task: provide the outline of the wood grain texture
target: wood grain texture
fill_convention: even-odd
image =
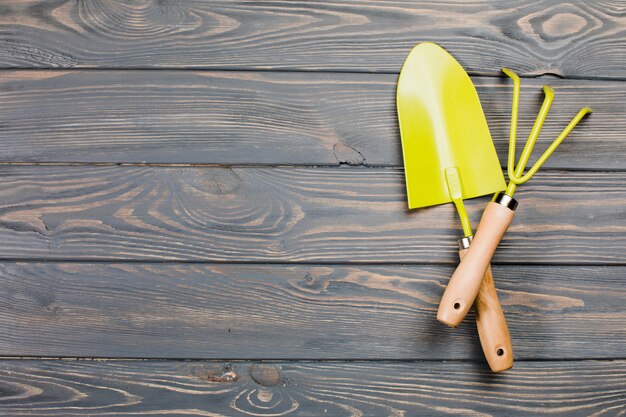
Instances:
[[[398,72],[410,48],[418,42],[434,41],[449,49],[471,73],[494,74],[503,66],[510,67],[525,75],[550,74],[584,77],[626,77],[626,21],[624,4],[620,1],[569,2],[520,0],[500,4],[486,1],[445,3],[434,1],[335,1],[329,2],[171,1],[149,0],[126,2],[111,0],[86,0],[78,2],[63,0],[11,0],[3,2],[0,15],[0,67],[52,67],[145,68],[149,67],[320,70],[377,72],[384,71]]]
[[[375,266],[353,267],[317,265],[231,265],[197,264],[13,263],[3,262],[0,269],[0,356],[17,356],[248,359],[476,359],[487,369],[478,339],[473,311],[458,329],[453,330],[435,320],[437,305],[453,268],[445,266]],[[516,359],[612,358],[626,356],[626,291],[623,286],[626,267],[501,266],[494,266],[493,273],[512,336]]]
[[[626,305],[624,249],[626,241],[626,7],[621,1],[571,2],[516,0],[512,2],[354,1],[285,2],[132,0],[7,0],[0,4],[0,357],[0,416],[110,416],[389,415],[626,416]],[[520,189],[518,216],[494,258],[493,272],[515,345],[516,367],[502,375],[491,375],[481,353],[472,312],[462,327],[453,331],[435,321],[436,306],[456,262],[455,240],[460,229],[453,205],[407,212],[395,107],[396,74],[413,44],[430,40],[445,46],[473,75],[502,162],[507,149],[511,86],[497,71],[504,65],[524,75],[519,138],[525,137],[541,102],[540,86],[548,81],[557,89],[556,101],[538,147],[543,149],[583,104],[596,110],[568,139],[541,174]],[[467,202],[475,226],[488,198]],[[23,360],[40,356],[91,360]],[[216,361],[142,360],[138,358],[176,359],[192,358]],[[172,164],[181,166],[119,166],[115,164]]]
[[[626,361],[542,362],[520,362],[512,371],[494,376],[472,363],[253,363],[98,361],[5,361],[0,364],[0,410],[10,416],[124,416],[151,415],[216,417],[221,416],[399,416],[509,416],[513,417],[540,416],[622,416],[626,411]]]
[[[196,168],[108,166],[104,167],[40,166],[0,166],[0,255],[6,259],[120,260],[174,260],[252,262],[395,263],[458,263],[456,247],[460,226],[453,204],[449,204],[408,212],[402,170],[385,168],[352,169],[330,168]],[[520,203],[515,220],[493,259],[493,263],[520,263],[623,264],[626,239],[626,173],[600,172],[540,172],[530,183],[523,185],[516,196]],[[487,201],[487,197],[468,201],[466,206],[475,225]]]
[[[4,71],[0,76],[0,162],[78,162],[325,165],[340,164],[402,166],[402,161],[395,100],[396,76],[383,74],[341,74],[146,71]],[[626,169],[626,84],[621,82],[550,79],[523,79],[519,134],[521,148],[542,102],[541,84],[550,82],[556,90],[556,99],[537,145],[537,151],[545,149],[583,105],[590,105],[596,112],[578,126],[546,165],[555,168]],[[512,87],[506,78],[474,77],[500,159],[505,164],[508,145]]]

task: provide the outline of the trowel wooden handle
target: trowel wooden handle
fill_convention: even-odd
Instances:
[[[497,295],[490,266],[489,265],[484,276],[474,304],[476,316],[478,332],[483,352],[492,372],[500,372],[509,369],[513,366],[513,355],[512,344],[509,331],[504,314]],[[458,252],[461,260],[462,260],[468,249],[464,249]]]
[[[496,202],[490,202],[484,212],[482,218],[471,245],[452,276],[441,300],[437,316],[438,320],[452,327],[458,326],[466,316],[477,295],[483,279],[496,248],[512,221],[514,216],[514,210]]]

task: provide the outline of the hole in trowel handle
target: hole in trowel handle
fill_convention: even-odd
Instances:
[[[501,348],[499,348],[496,352],[497,356],[499,356],[500,357],[504,355],[504,350]]]
[[[455,310],[459,310],[461,307],[461,303],[459,302],[455,302],[453,306]]]

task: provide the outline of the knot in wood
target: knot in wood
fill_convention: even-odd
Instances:
[[[250,375],[253,380],[258,384],[262,386],[269,387],[276,386],[280,381],[281,376],[280,371],[278,367],[273,365],[253,365],[250,369]]]
[[[192,373],[202,379],[209,382],[223,383],[226,382],[234,382],[239,379],[239,375],[233,369],[231,365],[228,365],[221,368],[221,369],[205,371],[203,372],[198,370]]]

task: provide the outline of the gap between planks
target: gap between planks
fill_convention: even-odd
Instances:
[[[152,163],[114,162],[4,162],[0,161],[0,166],[37,167],[37,166],[48,167],[140,167],[167,168],[225,168],[249,169],[266,168],[287,169],[291,168],[296,169],[306,168],[333,169],[378,169],[401,170],[404,168],[396,165],[388,164],[371,164],[353,165],[348,163],[326,164],[294,164],[250,163],[246,164],[238,163],[229,164],[209,163]],[[626,168],[614,168],[608,169],[577,167],[560,168],[558,167],[542,167],[540,172],[577,172],[600,173],[626,172]],[[506,178],[507,173],[506,168],[502,170]]]
[[[109,259],[97,258],[90,259],[86,258],[75,259],[55,258],[6,258],[0,257],[0,263],[31,264],[41,263],[52,264],[118,264],[139,265],[143,264],[150,265],[213,265],[244,266],[278,266],[291,267],[296,266],[317,267],[365,267],[369,266],[386,267],[418,267],[422,266],[435,267],[449,267],[455,265],[447,262],[435,261],[422,261],[418,263],[382,261],[378,262],[356,261],[347,262],[323,261],[295,261],[291,262],[280,260],[275,261],[269,260],[265,261],[245,260],[218,260],[152,259],[123,259],[113,258]],[[580,263],[570,262],[542,262],[538,263],[520,262],[492,261],[491,265],[506,266],[534,267],[538,268],[547,267],[599,267],[614,268],[626,266],[626,261],[613,263],[591,262]]]
[[[313,70],[301,69],[288,69],[278,68],[272,69],[249,67],[251,68],[223,67],[169,67],[164,67],[87,67],[43,67],[39,68],[33,67],[0,67],[0,74],[3,72],[24,71],[35,72],[58,72],[81,71],[97,72],[120,71],[136,72],[141,71],[200,72],[225,73],[230,72],[253,73],[277,73],[332,74],[369,74],[392,75],[399,75],[399,71],[379,71],[375,70],[369,71],[363,70],[317,69]],[[617,82],[626,81],[626,77],[587,76],[571,75],[566,76],[554,72],[547,71],[543,72],[530,74],[517,74],[521,79],[542,79],[551,80],[555,79],[568,80],[595,81],[613,81]],[[491,73],[467,70],[468,75],[478,78],[500,78],[500,76]]]
[[[148,357],[144,358],[126,357],[101,357],[49,356],[0,356],[0,361],[19,362],[23,361],[60,362],[142,362],[146,363],[155,362],[161,363],[166,362],[186,362],[211,364],[242,363],[283,364],[287,363],[322,364],[342,363],[359,364],[409,364],[432,363],[457,363],[482,364],[485,360],[469,358],[449,359],[425,358],[411,359],[343,358],[334,359],[284,358],[217,358],[171,357]],[[573,358],[527,358],[515,360],[515,364],[551,362],[566,362],[570,363],[581,362],[605,362],[626,361],[626,357],[595,357]]]

